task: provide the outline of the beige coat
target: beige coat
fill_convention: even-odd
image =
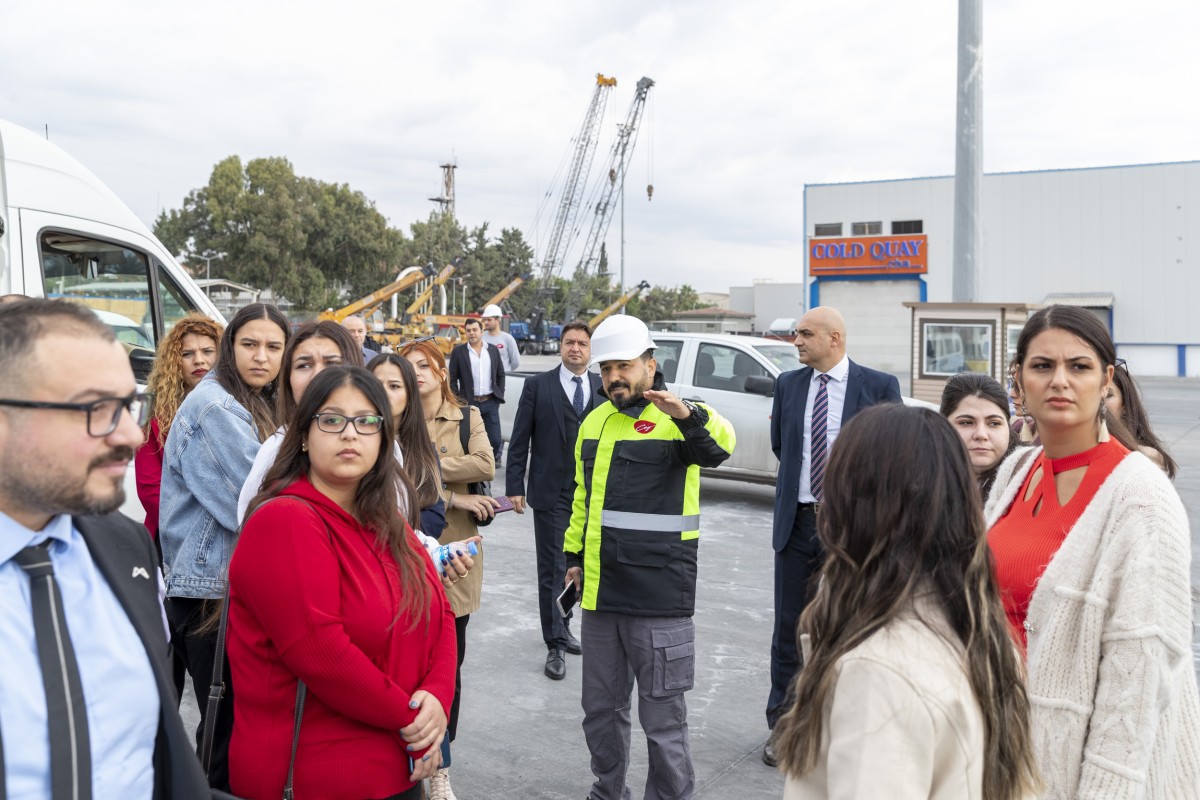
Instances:
[[[494,455],[479,411],[473,408],[465,409],[444,401],[434,419],[429,421],[429,428],[435,449],[440,460],[447,503],[446,526],[439,540],[443,544],[460,540],[476,535],[479,531],[473,515],[465,511],[449,508],[450,493],[466,494],[468,482],[493,480],[495,472]],[[479,554],[474,557],[474,565],[465,579],[445,589],[456,617],[460,617],[479,610],[483,578],[483,548],[481,542]],[[469,410],[471,417],[469,454],[462,451],[459,427],[464,412]]]
[[[923,603],[922,613],[942,634],[934,631],[910,610],[838,660],[836,684],[824,713],[821,747],[816,768],[804,777],[787,776],[784,800],[815,800],[819,798],[882,798],[886,800],[975,800],[982,798],[984,723],[962,663],[962,649],[940,610]]]

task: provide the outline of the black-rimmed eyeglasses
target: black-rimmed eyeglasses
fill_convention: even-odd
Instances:
[[[149,417],[152,406],[153,393],[138,393],[125,397],[106,397],[87,403],[69,403],[7,399],[0,399],[0,406],[35,409],[84,412],[87,416],[87,433],[94,438],[103,438],[112,434],[119,424],[122,411],[128,411],[139,428],[145,425]]]
[[[378,434],[382,429],[384,421],[383,417],[379,415],[363,415],[352,417],[340,414],[326,412],[314,415],[319,430],[329,433],[341,434],[351,423],[359,435],[369,435]]]

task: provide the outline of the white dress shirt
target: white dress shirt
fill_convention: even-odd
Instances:
[[[576,376],[564,365],[560,365],[559,372],[560,383],[567,397],[568,403],[573,409],[574,405],[575,389],[576,385],[573,380]],[[591,386],[587,370],[580,375],[584,401],[585,410],[588,404],[588,399],[591,392]]]
[[[20,549],[51,539],[49,552],[63,601],[63,611],[74,649],[86,705],[92,768],[93,798],[152,798],[154,781],[153,757],[160,713],[160,698],[145,647],[122,606],[91,557],[86,543],[67,514],[56,515],[41,532],[32,531],[0,512],[0,706],[6,780],[6,796],[12,800],[50,798],[50,762],[46,700],[33,623],[29,578],[12,558]]]
[[[803,425],[802,461],[799,482],[799,503],[816,503],[810,487],[812,430],[811,430],[815,397],[820,388],[820,375],[827,374],[831,377],[826,388],[828,396],[826,465],[829,453],[840,430],[847,389],[849,362],[848,355],[844,357],[826,374],[813,369],[805,406]]]
[[[491,356],[486,342],[484,342],[479,352],[468,342],[467,347],[474,379],[475,396],[485,396],[493,393],[492,379]]]

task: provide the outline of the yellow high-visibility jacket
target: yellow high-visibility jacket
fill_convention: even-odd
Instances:
[[[700,512],[699,467],[717,467],[733,453],[736,435],[731,424],[705,404],[694,404],[689,418],[677,421],[648,402],[621,412],[608,401],[591,412],[582,423],[576,445],[576,485],[571,520],[563,542],[568,567],[581,566],[584,572],[582,603],[584,609],[644,616],[690,616],[694,613]],[[661,390],[661,373],[653,386]]]

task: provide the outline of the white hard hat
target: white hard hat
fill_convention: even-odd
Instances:
[[[481,316],[484,317],[503,317],[504,315],[500,307],[496,304],[489,304],[484,310]]]
[[[645,323],[635,317],[627,315],[614,315],[603,321],[592,334],[590,366],[606,361],[619,360],[631,360],[640,356],[647,350],[657,348]]]

